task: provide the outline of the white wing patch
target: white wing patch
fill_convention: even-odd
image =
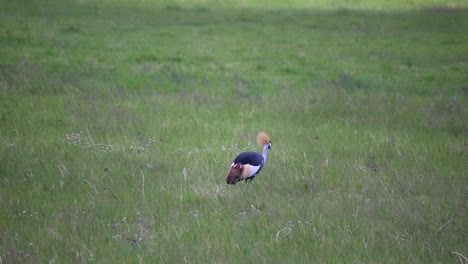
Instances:
[[[245,179],[252,176],[257,173],[261,166],[254,166],[249,164],[245,164],[244,163],[243,168],[241,175],[241,179]]]

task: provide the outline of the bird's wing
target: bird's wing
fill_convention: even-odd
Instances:
[[[251,176],[252,176],[251,171],[251,166],[249,164],[245,164],[243,167],[243,169],[241,173],[241,179],[245,179]]]

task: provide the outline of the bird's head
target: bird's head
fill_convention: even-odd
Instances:
[[[228,176],[227,175],[226,182],[227,184],[231,184],[233,185],[241,181],[241,173],[243,165],[240,163],[235,164],[231,165]]]

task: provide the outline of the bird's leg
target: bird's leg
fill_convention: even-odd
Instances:
[[[246,179],[246,184],[245,185],[246,187],[244,188],[250,188],[251,183],[253,179],[254,178],[248,178],[250,179]]]

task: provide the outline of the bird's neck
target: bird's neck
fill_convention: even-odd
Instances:
[[[263,150],[263,157],[264,161],[263,163],[265,164],[267,160],[269,148],[269,147],[268,143],[267,145],[264,145]]]

